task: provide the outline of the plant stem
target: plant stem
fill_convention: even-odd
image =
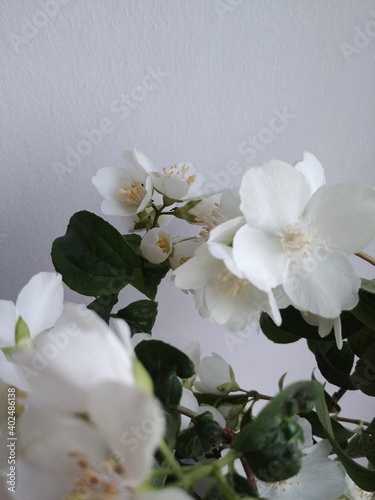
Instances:
[[[199,414],[181,405],[169,405],[169,408],[174,410],[181,414],[191,418],[192,419],[198,418]]]
[[[173,453],[164,440],[163,439],[159,445],[159,449],[163,456],[170,466],[171,467],[171,471],[179,478],[183,481],[184,480],[184,476],[180,466],[179,465],[175,458]]]
[[[334,407],[344,395],[347,391],[347,389],[341,388],[338,391],[333,394],[331,399],[327,406],[328,410],[328,411],[332,411],[332,410]]]
[[[375,266],[375,258],[372,257],[364,252],[359,252],[355,254],[355,255],[366,261],[374,266]]]
[[[358,419],[355,419],[337,416],[333,416],[332,419],[343,422],[356,424],[357,425],[363,425],[368,426],[372,423]]]
[[[248,480],[251,485],[252,485],[256,492],[258,492],[257,485],[255,477],[246,460],[244,457],[241,457],[240,459]]]

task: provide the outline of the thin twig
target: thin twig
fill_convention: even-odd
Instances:
[[[331,418],[335,420],[348,423],[352,423],[358,425],[365,425],[367,428],[370,424],[370,422],[364,421],[359,419],[355,419],[338,416],[332,416]]]
[[[355,255],[366,261],[374,266],[375,266],[375,258],[372,257],[364,252],[359,252],[355,254]]]
[[[341,388],[336,392],[334,393],[330,401],[327,406],[329,412],[332,411],[335,406],[347,391],[347,389]]]

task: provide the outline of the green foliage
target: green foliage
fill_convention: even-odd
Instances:
[[[351,458],[341,447],[339,443],[335,440],[331,422],[325,401],[323,389],[321,388],[316,404],[316,410],[320,421],[325,432],[325,436],[330,442],[334,451],[345,468],[348,474],[357,485],[366,491],[375,491],[375,472],[360,465]]]
[[[181,432],[178,437],[176,443],[176,452],[181,456],[185,458],[196,458],[201,456],[208,452],[219,442],[221,435],[221,429],[219,424],[213,419],[212,415],[208,410],[202,414],[194,418],[193,422],[193,426]]]
[[[234,448],[241,451],[255,475],[260,479],[269,482],[284,480],[298,473],[301,464],[302,452],[299,444],[303,437],[302,429],[292,418],[295,414],[311,411],[318,393],[319,384],[313,381],[293,384],[280,392],[260,413],[257,419],[251,421],[242,427],[233,444]]]
[[[157,314],[157,302],[150,300],[139,300],[118,311],[114,316],[125,320],[129,326],[132,334],[143,332],[146,333],[151,333]]]
[[[130,284],[151,299],[155,298],[158,286],[170,267],[166,264],[154,265],[139,256],[139,248],[141,237],[135,234],[131,234],[123,236],[111,225],[95,214],[86,211],[82,211],[72,215],[65,235],[56,239],[52,247],[52,258],[56,271],[62,274],[64,282],[73,290],[84,295],[99,297],[113,295],[121,291],[126,285]]]
[[[327,381],[340,387],[351,390],[356,388],[350,376],[350,374],[354,361],[354,354],[348,342],[344,342],[343,346],[341,350],[338,349],[335,342],[309,341],[308,344],[311,350],[314,354],[320,371]]]
[[[190,378],[194,373],[194,365],[190,359],[185,354],[174,347],[161,341],[152,339],[147,341],[140,342],[135,349],[135,353],[146,369],[149,373],[154,383],[155,394],[166,406],[179,404],[182,392],[182,387],[180,378]]]
[[[118,299],[118,294],[107,296],[103,296],[99,297],[89,304],[87,307],[95,312],[105,321],[109,323],[110,316],[113,306],[117,303]]]

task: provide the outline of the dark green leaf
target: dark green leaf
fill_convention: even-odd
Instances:
[[[350,458],[347,454],[336,441],[333,436],[331,422],[325,401],[323,389],[322,388],[320,394],[318,397],[316,405],[317,414],[325,431],[326,437],[330,442],[334,451],[335,452],[345,468],[348,474],[357,485],[366,491],[375,491],[375,471],[365,468]]]
[[[356,317],[370,328],[370,329],[375,330],[375,280],[370,281],[368,280],[362,280],[361,288],[359,291],[359,301],[356,307],[351,311]]]
[[[319,335],[317,326],[309,325],[304,319],[300,311],[291,306],[281,310],[282,323],[280,327],[276,326],[270,317],[265,313],[261,313],[260,325],[263,331],[269,339],[277,343],[289,343],[294,342],[301,337],[312,340],[335,341],[333,331],[323,339]],[[344,339],[358,331],[363,327],[363,323],[353,314],[349,311],[343,311],[341,315],[342,335]]]
[[[52,258],[56,271],[62,274],[64,282],[72,289],[84,295],[93,296],[107,296],[117,293],[132,280],[133,269],[141,265],[140,257],[115,228],[101,218],[94,214],[86,211],[82,211],[72,215],[65,235],[56,239],[52,247]]]
[[[298,473],[301,463],[302,454],[299,443],[303,436],[303,432],[300,427],[291,417],[301,412],[308,412],[312,410],[320,386],[316,381],[296,383],[282,390],[260,413],[257,419],[250,422],[242,427],[232,446],[241,451],[244,455],[251,469],[258,478],[268,482],[284,480]]]
[[[91,310],[92,310],[98,314],[103,320],[109,323],[110,315],[112,309],[118,300],[118,294],[107,296],[103,296],[99,297],[92,302],[86,307]]]
[[[375,345],[374,343],[358,361],[353,374],[352,379],[356,387],[366,394],[371,396],[375,396]]]
[[[138,358],[149,372],[156,370],[162,373],[166,373],[170,371],[175,371],[180,378],[190,378],[195,372],[194,364],[192,362],[186,354],[174,347],[162,341],[153,339],[148,341],[139,343],[135,348],[135,352]]]
[[[157,314],[157,302],[150,300],[139,300],[118,311],[114,316],[124,319],[128,324],[131,330],[132,334],[143,332],[146,333],[151,333]]]
[[[283,324],[279,327],[275,324],[270,316],[266,313],[262,312],[259,321],[261,329],[268,339],[276,343],[284,344],[288,343],[292,343],[300,340],[300,337],[291,333],[287,331],[283,328]]]
[[[240,475],[236,473],[234,473],[232,479],[234,488],[241,499],[242,498],[259,498],[258,492],[256,490],[252,484],[246,479]]]
[[[137,356],[151,376],[154,384],[155,395],[167,406],[172,405],[177,405],[180,400],[182,392],[182,387],[180,378],[190,378],[194,373],[194,366],[191,360],[185,354],[174,347],[161,341],[152,339],[152,340],[140,342],[135,348],[135,352]]]
[[[350,372],[354,362],[354,355],[348,342],[344,342],[343,346],[341,350],[338,349],[335,342],[308,341],[309,348],[314,352],[318,367],[325,379],[329,382],[343,388],[352,390],[356,388],[350,376]]]
[[[210,451],[213,447],[221,439],[221,429],[219,424],[213,420],[212,414],[208,411],[194,418],[194,425],[181,432],[176,441],[176,450],[179,455],[184,458],[196,458]]]
[[[331,419],[331,423],[334,437],[337,442],[341,444],[345,444],[354,434],[354,432],[347,429],[337,421]],[[319,437],[324,438],[326,434],[324,429],[315,411],[312,411],[308,413],[301,413],[300,416],[308,420],[312,427],[312,431],[313,435]]]
[[[348,338],[348,341],[352,350],[356,356],[361,357],[375,342],[375,331],[370,329],[365,325],[360,331],[354,334]]]
[[[369,426],[364,430],[362,430],[362,434],[363,450],[366,457],[371,464],[375,465],[375,417]]]

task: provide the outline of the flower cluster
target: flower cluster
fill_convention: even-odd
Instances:
[[[123,234],[97,215],[84,211],[73,214],[65,235],[56,239],[51,250],[56,273],[41,272],[30,279],[13,302],[0,299],[0,397],[4,404],[0,413],[0,498],[47,500],[61,498],[66,500],[247,499],[350,500],[373,497],[375,489],[375,423],[341,417],[338,402],[347,390],[358,390],[368,396],[375,396],[375,282],[358,278],[348,257],[353,253],[375,265],[363,249],[375,238],[375,189],[355,184],[326,185],[322,164],[309,152],[294,166],[275,160],[246,172],[239,187],[208,194],[199,193],[199,176],[191,163],[180,163],[157,170],[142,152],[136,150],[124,152],[124,167],[100,169],[92,181],[103,197],[102,212],[121,217],[128,232]],[[217,353],[202,357],[199,344],[193,341],[182,350],[151,336],[157,312],[156,294],[161,281],[171,271],[173,286],[193,294],[198,313],[236,332],[257,321],[265,335],[275,343],[290,343],[305,337],[323,378],[339,388],[333,395],[314,379],[283,387],[283,376],[279,382],[279,393],[272,397],[238,385],[233,368]],[[64,303],[63,282],[76,292],[94,298],[88,305]],[[147,297],[114,310],[125,287],[132,286]],[[168,224],[173,218],[184,221],[196,230],[194,235],[171,234]],[[367,458],[370,467],[363,467],[354,459]],[[258,401],[267,402],[260,410]],[[356,428],[344,427],[350,421]]]

